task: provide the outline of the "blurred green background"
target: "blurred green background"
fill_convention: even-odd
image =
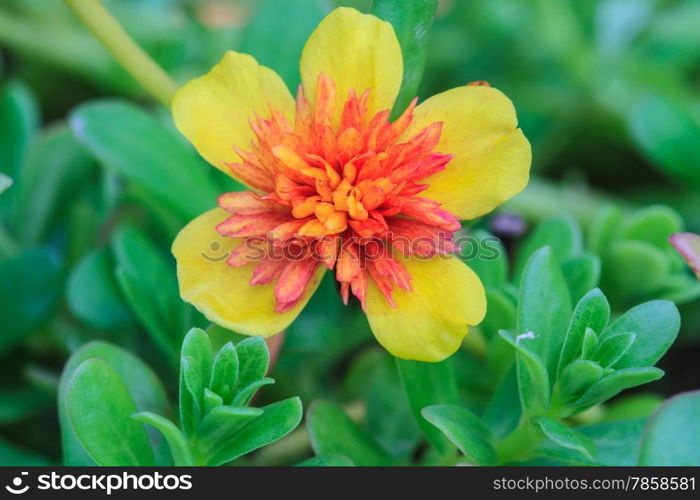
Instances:
[[[161,374],[171,392],[176,392],[176,351],[187,328],[208,323],[178,299],[169,245],[179,228],[213,198],[173,198],[162,191],[162,177],[149,177],[149,169],[165,173],[171,168],[188,169],[214,193],[237,187],[205,164],[174,131],[167,110],[157,107],[59,1],[4,0],[0,6],[0,173],[14,181],[0,198],[0,464],[59,462],[60,444],[55,400],[58,378],[67,356],[85,341],[104,338],[141,356]],[[682,308],[682,335],[660,365],[668,375],[650,388],[663,396],[700,387],[700,288],[664,239],[673,231],[700,229],[700,1],[683,0],[441,0],[431,33],[420,99],[473,80],[486,80],[514,101],[521,125],[533,147],[533,179],[524,193],[476,225],[502,236],[509,251],[518,248],[524,231],[505,231],[502,214],[513,214],[528,227],[569,212],[582,228],[587,251],[596,254],[602,266],[601,286],[617,311],[649,298],[671,298]],[[337,4],[368,10],[370,1],[266,0],[113,0],[104,2],[127,30],[180,84],[207,71],[228,48],[250,53],[279,72],[293,90],[299,82],[297,66],[303,43],[320,19]],[[305,403],[321,395],[345,402],[366,401],[369,427],[382,427],[382,414],[390,405],[366,384],[377,373],[390,373],[381,379],[391,393],[395,377],[355,304],[345,309],[337,298],[332,281],[327,281],[304,313],[291,327],[274,374],[277,381],[269,396],[301,395]],[[469,362],[459,364],[462,378],[480,379]],[[477,407],[480,381],[464,389]],[[210,334],[227,340],[232,334],[210,326]],[[601,244],[601,233],[614,243]]]

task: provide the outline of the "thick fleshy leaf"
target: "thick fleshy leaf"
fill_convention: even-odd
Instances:
[[[207,465],[222,465],[264,446],[283,438],[298,426],[303,414],[302,404],[299,398],[295,397],[273,403],[262,408],[263,413],[246,424],[237,431],[230,440],[221,440],[217,451],[210,455],[207,461]]]
[[[35,131],[39,121],[37,105],[34,97],[26,85],[17,81],[11,81],[3,84],[0,88],[0,172],[14,178],[18,171],[26,149],[31,137]]]
[[[89,359],[76,368],[66,385],[65,402],[69,422],[76,436],[89,455],[98,465],[109,466],[145,466],[154,465],[154,458],[146,430],[142,424],[131,419],[131,415],[136,412],[137,408],[127,388],[121,380],[118,374],[103,361],[98,359]]]
[[[546,366],[541,357],[530,347],[535,343],[533,338],[526,334],[514,337],[509,332],[501,330],[498,334],[516,350],[518,385],[523,410],[527,413],[535,413],[543,411],[549,407],[550,399],[550,389],[551,385]]]
[[[661,205],[652,205],[636,211],[626,222],[621,232],[621,237],[645,242],[651,244],[660,249],[664,250],[668,248],[668,240],[670,236],[683,230],[683,222],[680,216],[674,210],[669,207]]]
[[[601,403],[615,396],[623,390],[641,385],[657,380],[663,376],[664,372],[658,368],[650,367],[643,368],[631,368],[619,369],[604,377],[594,384],[578,399],[571,403],[571,407],[582,409]]]
[[[88,179],[94,168],[94,162],[83,146],[78,143],[67,126],[58,126],[43,133],[29,148],[26,159],[16,179],[16,201],[13,222],[17,239],[24,244],[36,244],[50,227],[64,211],[65,207],[75,195],[78,186]]]
[[[589,360],[579,359],[566,366],[560,375],[557,384],[560,398],[563,402],[567,402],[578,397],[596,382],[602,378],[604,372],[602,367],[596,362]]]
[[[572,302],[576,302],[599,284],[601,272],[601,263],[600,259],[597,255],[590,253],[583,254],[566,260],[561,264],[563,274],[568,287]]]
[[[655,300],[642,304],[628,311],[609,326],[601,337],[603,341],[616,334],[631,332],[638,334],[636,340],[621,358],[614,364],[614,368],[621,368],[653,366],[669,348],[676,338],[680,327],[680,316],[677,308],[672,302]]]
[[[564,215],[548,219],[539,224],[527,238],[519,248],[515,265],[515,283],[519,282],[526,264],[533,253],[542,247],[549,246],[557,262],[562,263],[580,254],[583,248],[581,228],[577,221],[570,216]]]
[[[445,434],[452,443],[456,445],[469,462],[476,465],[490,465],[496,463],[497,456],[492,444],[492,437],[489,429],[478,417],[468,410],[459,406],[445,405],[427,406],[422,411],[422,415]]]
[[[298,466],[307,467],[329,467],[352,466],[355,464],[349,458],[343,455],[331,454],[324,454],[306,460],[296,465]]]
[[[417,94],[425,65],[428,36],[438,4],[437,0],[415,0],[408,2],[401,0],[374,0],[372,4],[371,13],[382,19],[391,23],[397,36],[401,49],[403,64],[403,78],[400,91],[393,109],[393,116],[400,114]]]
[[[641,98],[630,109],[627,120],[634,141],[644,154],[659,168],[670,176],[681,182],[700,187],[700,172],[692,159],[700,156],[700,127],[687,108],[678,102],[656,94],[649,93]]]
[[[111,246],[116,263],[115,276],[123,294],[130,307],[151,336],[153,340],[171,362],[176,362],[183,336],[189,326],[189,307],[180,300],[172,259],[163,254],[145,234],[133,227],[121,226],[112,236]]]
[[[113,275],[113,261],[110,254],[106,249],[92,251],[85,255],[71,272],[67,285],[67,292],[68,304],[72,312],[79,318],[93,328],[109,330],[113,331],[132,328],[135,326],[135,319],[125,302],[118,285]]]
[[[190,219],[216,204],[216,197],[219,193],[215,187],[205,166],[187,146],[177,136],[175,132],[147,113],[131,104],[118,101],[99,101],[80,106],[71,114],[70,125],[78,140],[103,164],[142,186],[164,203],[175,213],[186,219]]]
[[[68,381],[77,367],[87,360],[92,359],[98,359],[103,361],[118,374],[120,379],[127,387],[130,395],[139,411],[147,411],[166,416],[170,414],[167,398],[165,391],[157,377],[146,364],[136,357],[120,348],[104,342],[97,341],[88,343],[73,353],[64,367],[59,386],[58,406],[63,452],[63,464],[74,466],[90,466],[95,464],[76,438],[68,419],[66,404],[66,396]],[[170,454],[160,434],[155,431],[149,433],[152,445],[155,451],[157,464],[168,464],[167,458]]]
[[[197,328],[193,328],[187,334],[182,344],[179,391],[180,401],[180,422],[186,436],[192,439],[195,435],[196,426],[204,415],[204,391],[210,381],[212,366],[212,355],[210,342],[205,332]]]
[[[332,403],[324,401],[317,401],[310,406],[307,416],[306,424],[314,452],[318,455],[330,454],[347,456],[356,466],[381,466],[392,465],[393,461],[383,449],[376,443],[347,416],[344,411]]]
[[[518,335],[532,333],[533,339],[527,346],[541,357],[551,378],[555,375],[571,314],[572,307],[567,286],[554,253],[548,246],[536,251],[530,258],[524,269],[519,291],[517,331]]]
[[[596,451],[594,443],[585,435],[557,421],[544,417],[537,417],[535,422],[546,436],[552,441],[560,446],[574,451],[580,454],[585,458],[592,461],[595,460]]]
[[[167,441],[173,458],[173,464],[176,466],[190,466],[194,465],[188,443],[182,433],[177,426],[167,419],[151,412],[141,412],[131,416],[135,420],[153,426],[161,432]]]
[[[700,391],[694,391],[675,396],[666,401],[649,420],[643,436],[639,465],[652,466],[700,466]]]
[[[53,310],[61,294],[61,262],[53,252],[41,248],[23,252],[13,257],[0,260],[0,317],[8,318],[3,327],[2,335],[0,335],[0,353],[4,352],[40,325]]]
[[[610,306],[605,296],[600,289],[594,289],[579,300],[573,312],[562,348],[558,368],[559,374],[572,362],[580,355],[585,334],[587,328],[591,328],[594,332],[602,332],[608,322],[610,315]]]
[[[451,448],[443,434],[425,420],[421,412],[423,408],[431,405],[446,404],[451,405],[458,404],[459,400],[453,361],[448,359],[439,363],[429,363],[397,359],[396,362],[403,387],[416,421],[430,442],[440,453],[447,453]]]

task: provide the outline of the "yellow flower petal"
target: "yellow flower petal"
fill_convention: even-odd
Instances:
[[[368,103],[370,116],[379,111],[392,107],[400,88],[403,74],[403,63],[400,47],[392,26],[374,16],[361,13],[353,8],[337,8],[324,19],[310,36],[303,50],[300,66],[304,94],[313,106],[315,99],[318,74],[323,73],[331,78],[336,85],[334,124],[338,123],[341,112],[349,91],[354,88],[359,96],[369,87],[372,91]]]
[[[431,187],[421,195],[442,203],[442,208],[464,219],[472,219],[487,213],[522,190],[527,183],[531,161],[531,151],[529,143],[517,125],[515,110],[510,100],[501,92],[493,88],[482,86],[464,86],[447,91],[428,99],[416,108],[414,121],[406,135],[410,136],[433,122],[442,121],[443,127],[440,142],[436,150],[442,153],[454,155],[445,170],[427,179]]]
[[[252,56],[228,51],[217,65],[206,75],[191,80],[178,91],[173,100],[172,108],[175,124],[206,160],[229,175],[233,176],[226,163],[240,160],[233,147],[248,149],[254,136],[249,123],[256,113],[267,118],[270,106],[281,112],[292,124],[294,116],[294,101],[284,82],[272,69],[259,65]]]
[[[456,257],[438,258],[428,260],[414,259],[402,262],[411,275],[412,293],[395,287],[393,294],[397,307],[392,309],[374,283],[370,280],[367,297],[366,312],[372,331],[379,342],[393,355],[401,358],[423,361],[439,361],[446,358],[458,349],[470,325],[476,325],[483,319],[486,309],[485,289],[476,274]]]
[[[296,318],[320,283],[325,267],[321,265],[309,285],[304,297],[294,308],[284,313],[275,312],[274,284],[252,286],[248,284],[253,270],[253,265],[237,268],[226,265],[226,256],[240,240],[221,237],[215,230],[215,226],[228,216],[227,212],[217,208],[204,213],[184,227],[174,241],[172,251],[177,261],[177,274],[182,298],[193,305],[211,321],[224,327],[243,334],[269,336],[281,332]]]

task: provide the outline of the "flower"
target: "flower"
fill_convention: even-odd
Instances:
[[[529,144],[518,127],[513,105],[501,92],[487,86],[462,86],[435,96],[418,105],[416,101],[393,123],[388,118],[401,84],[403,65],[399,44],[390,24],[350,8],[338,8],[328,15],[313,32],[304,49],[300,65],[302,82],[295,101],[279,76],[247,55],[230,52],[206,75],[188,82],[175,96],[172,108],[176,126],[211,164],[248,186],[250,191],[221,194],[218,207],[196,218],[181,231],[173,244],[181,295],[213,322],[244,334],[271,336],[287,327],[302,310],[327,270],[334,272],[346,304],[352,294],[359,300],[378,341],[396,357],[427,361],[443,360],[458,348],[469,327],[482,321],[486,310],[485,292],[477,275],[456,257],[452,233],[460,228],[459,220],[479,217],[522,190],[527,182],[531,157]],[[210,246],[226,253],[225,260],[209,257]]]

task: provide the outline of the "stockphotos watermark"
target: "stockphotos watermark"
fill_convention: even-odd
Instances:
[[[16,476],[5,486],[5,490],[14,495],[22,495],[30,491],[68,491],[75,490],[103,492],[109,495],[116,491],[142,491],[157,490],[164,491],[187,490],[192,489],[192,476],[188,474],[163,474],[159,472],[134,474],[126,472],[107,474],[78,474],[53,472],[36,476],[36,484],[30,484],[28,472],[22,472]]]
[[[434,235],[412,238],[401,235],[396,235],[389,232],[382,238],[353,236],[342,239],[338,253],[342,253],[344,248],[356,246],[363,248],[360,264],[364,266],[366,262],[385,258],[389,252],[398,260],[429,260],[433,258],[448,258],[456,254],[467,262],[475,260],[493,261],[501,257],[500,240],[494,236],[479,238],[463,235],[453,238],[451,233],[438,233]],[[265,260],[278,261],[295,261],[310,258],[323,261],[325,256],[318,252],[318,247],[310,244],[306,238],[295,236],[289,238],[279,239],[264,237],[252,237],[244,239],[241,244],[245,247],[246,260],[250,262],[261,262]],[[228,237],[221,235],[219,241],[210,241],[206,250],[201,253],[202,257],[211,262],[225,262],[231,254],[230,245],[221,245]],[[326,236],[315,239],[315,243],[326,240],[331,237]],[[390,248],[400,250],[393,253]]]

